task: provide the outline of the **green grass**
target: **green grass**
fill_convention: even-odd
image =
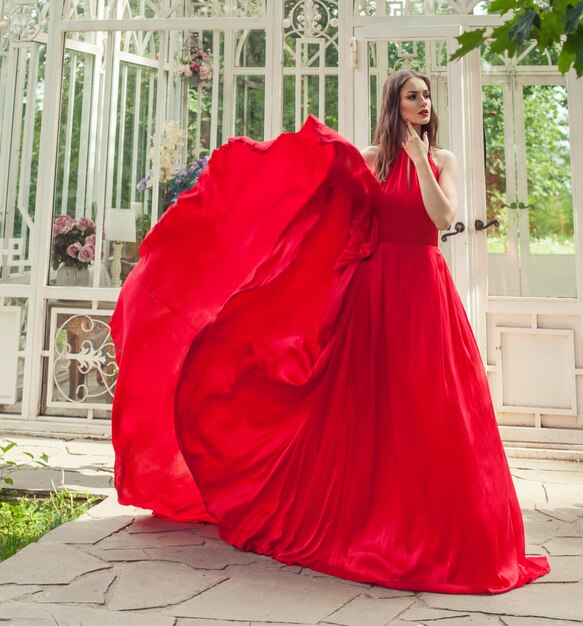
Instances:
[[[16,491],[4,489],[0,491],[0,561],[7,559],[28,544],[36,541],[43,535],[57,526],[75,519],[88,510],[99,499],[88,494],[75,494],[65,489],[58,491],[52,492],[47,496],[28,496]]]

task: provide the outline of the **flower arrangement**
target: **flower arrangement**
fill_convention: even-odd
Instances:
[[[67,215],[61,215],[56,218],[53,227],[53,269],[58,269],[60,265],[75,266],[79,269],[87,268],[95,256],[96,236],[96,225],[90,218],[82,217],[77,220]]]
[[[197,159],[184,165],[180,165],[181,157],[181,148],[185,145],[186,134],[176,121],[167,121],[164,125],[161,136],[160,145],[159,172],[159,180],[162,192],[164,208],[168,207],[176,201],[180,193],[189,189],[196,183],[200,175],[207,165],[209,160],[205,157]],[[153,174],[151,170],[137,185],[137,190],[144,191],[153,186]],[[150,160],[154,162],[154,135],[151,139],[152,144],[149,154]]]
[[[181,149],[185,144],[186,136],[186,132],[182,130],[179,123],[173,120],[169,120],[164,123],[160,139],[159,166],[159,182],[164,185],[173,178],[179,170],[182,150]],[[151,188],[153,183],[153,175],[151,171],[138,183],[137,188],[142,191],[147,188]],[[155,136],[152,134],[149,155],[150,162],[154,164],[155,156]]]
[[[211,58],[209,53],[203,50],[199,43],[198,35],[192,34],[185,47],[184,55],[179,60],[179,66],[177,72],[185,78],[191,79],[195,86],[199,86],[203,89],[207,89],[211,87],[212,79]]]
[[[195,185],[208,163],[208,157],[203,157],[185,165],[178,170],[173,178],[169,181],[165,196],[165,204],[169,206],[177,201],[179,194],[190,189]]]

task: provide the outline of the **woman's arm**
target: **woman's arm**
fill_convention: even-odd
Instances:
[[[442,166],[438,183],[433,173],[427,157],[429,146],[426,135],[421,139],[407,121],[409,131],[403,146],[413,161],[416,168],[424,205],[429,216],[438,230],[446,230],[451,226],[457,211],[457,160],[454,154],[446,150],[440,151],[440,159]]]

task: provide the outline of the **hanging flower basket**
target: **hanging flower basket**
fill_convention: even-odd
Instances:
[[[203,50],[199,43],[198,36],[192,35],[186,44],[183,56],[179,60],[179,66],[177,72],[194,88],[201,88],[205,90],[210,88],[212,84],[212,76],[211,57],[209,53]]]

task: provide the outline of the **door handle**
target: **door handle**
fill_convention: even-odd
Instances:
[[[457,222],[454,226],[454,230],[455,231],[451,232],[444,233],[441,237],[442,242],[446,242],[448,237],[454,236],[465,231],[465,225],[461,222]]]
[[[477,219],[474,224],[477,231],[481,231],[486,229],[494,225],[497,229],[500,225],[499,221],[495,219],[491,221],[486,224],[481,220]]]

